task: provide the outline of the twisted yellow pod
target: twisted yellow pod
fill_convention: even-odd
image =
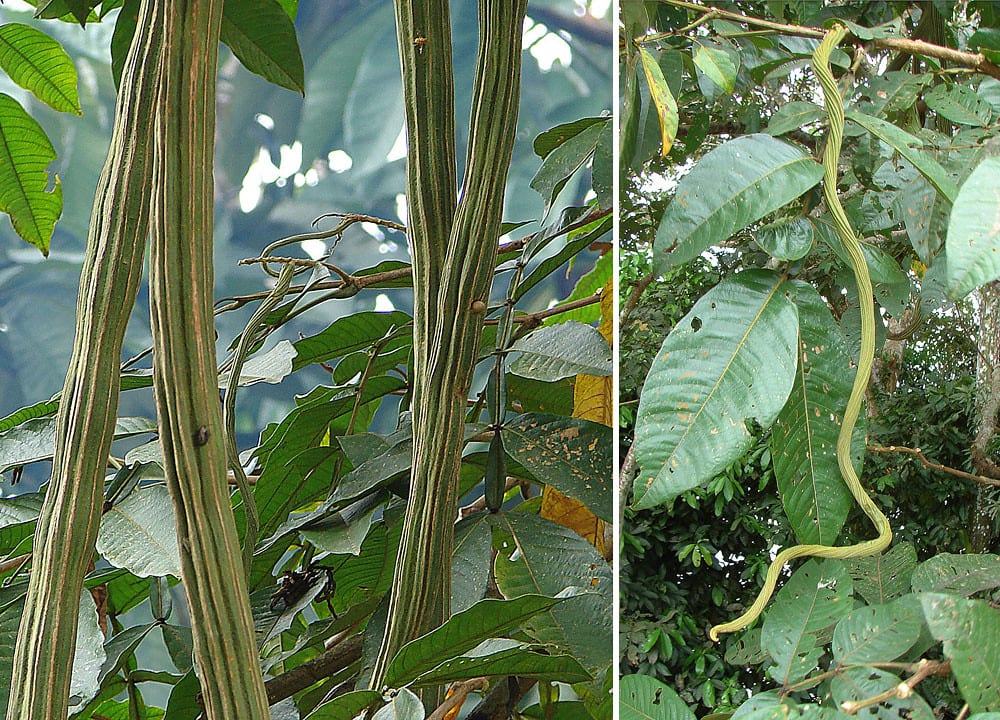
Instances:
[[[882,552],[891,543],[892,533],[888,520],[865,491],[852,465],[850,455],[852,437],[870,375],[874,355],[875,337],[873,292],[867,265],[859,242],[852,229],[837,195],[837,171],[844,126],[843,101],[829,65],[830,54],[848,32],[844,26],[836,25],[826,35],[812,55],[812,66],[823,90],[829,128],[824,157],[823,195],[839,236],[848,255],[858,288],[861,317],[861,348],[857,371],[837,441],[837,459],[844,480],[853,496],[878,531],[877,538],[845,547],[836,547],[812,544],[798,545],[781,551],[769,567],[764,585],[752,606],[735,620],[712,627],[709,635],[716,642],[721,634],[735,632],[748,626],[758,618],[773,593],[782,568],[789,561],[802,557],[836,558],[841,559],[863,557]]]

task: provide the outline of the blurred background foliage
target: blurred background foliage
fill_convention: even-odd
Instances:
[[[405,219],[401,91],[392,4],[383,0],[300,0],[295,23],[306,72],[305,98],[249,73],[225,46],[220,54],[216,151],[216,298],[266,291],[273,281],[255,267],[236,265],[280,237],[311,231],[313,219],[330,212],[362,213],[399,222]],[[0,417],[60,390],[72,345],[76,293],[95,187],[108,146],[116,96],[109,51],[118,10],[86,26],[33,18],[34,7],[15,0],[0,6],[0,21],[33,24],[59,41],[75,61],[84,117],[55,112],[0,74],[0,90],[13,96],[43,125],[59,156],[48,170],[58,174],[64,189],[64,209],[46,258],[15,235],[7,217],[0,218]],[[531,143],[539,133],[559,123],[610,112],[612,56],[608,43],[609,2],[605,0],[532,0],[525,26],[525,57],[517,141],[507,187],[505,221],[531,221],[511,237],[520,237],[538,229],[544,202],[529,185],[540,164]],[[292,405],[292,397],[323,380],[319,367],[293,374],[279,386],[259,385],[241,396],[237,430],[242,447],[256,444],[259,429],[281,418]],[[330,260],[352,273],[389,260],[408,262],[405,236],[365,223],[348,229]],[[464,148],[477,43],[476,0],[456,0],[452,4],[459,148]],[[412,310],[410,289],[402,288],[321,303],[300,318],[293,328],[276,332],[268,344],[318,332],[338,317],[370,309]],[[546,308],[553,299],[568,296],[578,278],[592,266],[597,254],[584,252],[568,273],[557,273],[538,285],[518,307],[530,311]],[[148,292],[142,287],[126,338],[123,360],[150,347]],[[253,311],[253,304],[217,317],[218,349],[221,359]],[[566,205],[581,204],[590,186],[589,173],[578,173],[562,192],[549,215],[554,218]],[[120,415],[153,417],[151,390],[123,393]],[[20,493],[34,489],[47,478],[47,463],[27,467]],[[318,256],[324,248],[301,248]],[[331,228],[335,221],[325,220],[318,227]]]

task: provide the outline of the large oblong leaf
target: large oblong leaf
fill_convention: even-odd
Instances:
[[[923,141],[889,122],[858,112],[849,112],[846,118],[861,126],[872,135],[891,146],[905,158],[933,185],[935,189],[950,201],[954,202],[958,191],[956,184],[943,168],[928,154],[919,149],[923,145]]]
[[[651,98],[656,109],[661,129],[661,140],[662,144],[661,155],[665,157],[669,153],[675,139],[679,120],[677,105],[665,78],[662,70],[655,57],[647,50],[639,47],[639,54],[650,92]]]
[[[20,237],[38,248],[47,256],[55,224],[62,212],[62,189],[59,180],[55,175],[52,190],[47,190],[50,178],[46,168],[56,156],[54,148],[40,125],[10,96],[0,93],[0,210],[9,214],[15,230]]]
[[[486,640],[504,635],[531,617],[552,607],[571,595],[556,598],[530,594],[509,600],[483,599],[467,609],[454,615],[438,628],[404,645],[388,665],[384,680],[390,687],[403,687],[422,674],[428,672],[444,662],[460,656]]]
[[[841,666],[868,663],[887,662],[899,657],[917,642],[923,623],[923,616],[920,604],[915,595],[911,594],[890,604],[858,607],[839,622],[834,631],[832,649],[835,661]]]
[[[102,516],[97,542],[97,551],[115,567],[122,567],[141,577],[170,575],[180,577],[180,558],[174,526],[174,514],[172,502],[165,485],[152,485],[136,489],[123,500]]]
[[[521,354],[510,366],[511,372],[522,376],[544,381],[552,381],[580,374],[599,376],[610,376],[613,370],[611,349],[606,340],[595,327],[574,321],[569,321],[555,325],[542,327],[514,343],[510,350]]]
[[[952,661],[952,670],[965,700],[973,713],[1000,711],[1000,615],[987,601],[969,600],[951,595],[935,593],[922,593],[920,597],[927,623],[934,638],[943,641],[944,655]]]
[[[597,516],[609,522],[612,518],[610,483],[612,463],[612,429],[605,425],[578,418],[528,413],[519,416],[505,423],[502,431],[508,454],[531,471],[541,481],[551,485],[564,494],[583,502]]]
[[[43,102],[59,111],[82,115],[77,89],[77,74],[71,58],[58,42],[36,28],[18,23],[10,23],[0,27],[0,65],[13,81],[31,92]]]
[[[678,184],[676,195],[661,219],[654,242],[655,259],[662,266],[676,265],[693,259],[712,244],[720,242],[798,197],[818,183],[823,173],[823,168],[801,149],[768,135],[760,133],[744,136],[728,142],[706,154]]]
[[[851,360],[846,343],[824,300],[809,284],[797,281],[795,285],[799,322],[799,357],[792,391],[772,430],[771,447],[775,475],[787,516],[800,543],[832,545],[843,526],[853,498],[842,478],[837,459],[837,443],[843,415],[852,387]],[[860,466],[860,456],[864,446],[864,433],[862,429],[853,435],[852,462],[857,470]]]
[[[838,622],[852,610],[852,582],[844,564],[834,560],[818,561],[813,559],[799,568],[777,594],[769,610],[761,631],[761,648],[771,656],[776,664],[769,669],[769,675],[785,687],[806,677],[817,665],[823,650],[818,634]]]
[[[635,508],[652,507],[712,478],[745,450],[752,437],[746,423],[754,419],[766,428],[775,420],[791,391],[797,365],[797,309],[789,297],[795,289],[775,272],[751,269],[732,277],[706,293],[667,336],[647,376],[636,420],[635,447],[640,473],[634,485]]]
[[[949,293],[953,299],[963,297],[977,287],[1000,276],[1000,252],[996,251],[1000,243],[1000,157],[989,157],[977,166],[963,184],[951,212],[946,240],[948,283]]]
[[[622,677],[620,681],[620,716],[622,720],[695,720],[695,715],[671,687],[650,676],[634,674]]]

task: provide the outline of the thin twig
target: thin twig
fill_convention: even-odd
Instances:
[[[931,675],[947,675],[951,673],[951,665],[950,660],[938,661],[923,659],[917,665],[915,673],[909,678],[895,686],[883,692],[869,698],[855,701],[844,701],[840,706],[842,711],[851,715],[855,714],[860,710],[893,699],[904,699],[909,698],[915,686]]]
[[[868,445],[867,449],[872,452],[887,453],[899,453],[908,454],[919,459],[922,465],[928,469],[939,471],[986,485],[1000,486],[1000,481],[980,475],[976,475],[947,466],[930,462],[920,448],[911,448],[900,446],[890,446],[886,447],[873,445]]]

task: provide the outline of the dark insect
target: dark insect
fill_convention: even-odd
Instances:
[[[272,596],[269,605],[271,611],[284,611],[291,607],[303,597],[321,581],[324,586],[314,600],[325,601],[333,619],[338,618],[331,602],[337,589],[332,568],[318,565],[311,565],[305,570],[286,570],[280,579],[278,588]]]
[[[205,426],[199,426],[194,435],[195,444],[198,446],[203,446],[207,444],[209,437],[209,429]]]

